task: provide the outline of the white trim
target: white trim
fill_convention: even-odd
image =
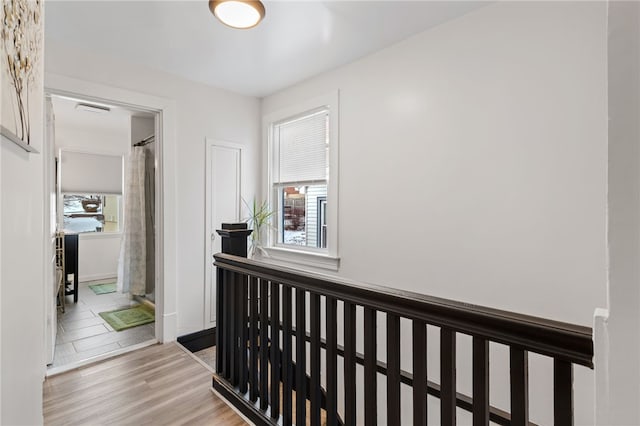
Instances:
[[[593,324],[595,392],[594,417],[597,425],[605,425],[611,423],[610,384],[610,371],[609,367],[611,358],[610,353],[609,319],[610,315],[609,309],[600,308],[596,308],[594,313]]]
[[[80,240],[103,239],[114,239],[122,237],[122,232],[82,232],[78,234]]]
[[[63,365],[58,367],[53,367],[46,370],[46,377],[51,377],[76,369],[86,365],[91,364],[113,357],[138,350],[153,345],[158,344],[158,341],[154,339],[150,339],[150,340],[126,347],[102,354],[83,360]]]
[[[329,107],[329,177],[327,183],[327,215],[328,233],[327,237],[328,245],[327,250],[318,250],[298,249],[288,246],[284,248],[278,244],[277,228],[275,225],[269,233],[267,245],[270,254],[284,262],[290,262],[324,269],[339,270],[339,254],[338,239],[339,233],[338,210],[339,196],[338,192],[339,172],[339,90],[335,90],[326,94],[295,104],[265,115],[262,120],[263,136],[267,147],[263,156],[263,165],[266,175],[264,191],[267,199],[272,207],[277,204],[276,195],[273,190],[272,160],[273,144],[272,130],[273,124],[288,118],[297,116],[302,113],[323,107]]]
[[[53,361],[55,353],[55,346],[57,335],[57,295],[55,281],[57,277],[55,276],[56,250],[55,252],[57,221],[54,225],[51,220],[53,206],[51,195],[55,193],[56,199],[58,199],[55,187],[56,177],[52,176],[55,172],[55,147],[49,139],[52,136],[49,131],[50,118],[48,113],[53,112],[49,104],[51,100],[48,95],[43,97],[43,142],[42,146],[43,192],[43,257],[43,273],[44,311],[45,349],[45,366]],[[52,125],[56,126],[54,121]]]
[[[157,309],[156,336],[160,342],[167,342],[176,340],[177,322],[176,227],[175,150],[176,143],[175,130],[176,110],[175,101],[142,93],[45,72],[45,93],[74,97],[80,97],[85,100],[119,105],[128,108],[157,113],[156,127],[156,159],[158,166],[156,170],[156,183],[158,187],[156,199],[156,219],[158,224],[156,239],[158,250],[156,250],[156,305]]]
[[[316,268],[334,271],[338,271],[340,264],[340,258],[327,255],[323,253],[315,253],[310,251],[306,251],[286,248],[280,246],[264,248],[270,257],[261,256],[258,260],[269,263],[276,263],[287,267],[287,263],[293,263]]]
[[[3,354],[2,345],[2,319],[1,321],[2,316],[0,312],[0,423],[2,418],[2,383],[4,383],[2,379],[3,364],[2,363],[2,352]],[[4,193],[2,186],[2,153],[4,147],[0,146],[0,194]],[[0,196],[0,242],[3,241],[1,237],[2,233],[2,196]],[[0,272],[0,310],[2,305],[2,288],[5,288],[2,284],[2,275]],[[0,244],[0,271],[3,269],[2,261],[3,259],[1,249],[2,244]],[[45,290],[47,284],[45,279],[43,283]],[[45,331],[46,329],[46,315],[45,317]],[[45,339],[45,349],[46,347],[46,337]],[[45,307],[46,310],[46,304]]]
[[[213,257],[213,240],[219,237],[214,233],[220,225],[212,223],[213,183],[214,174],[211,165],[212,158],[214,147],[237,149],[239,153],[238,185],[235,192],[238,194],[237,207],[237,221],[241,220],[242,202],[242,186],[244,181],[243,176],[244,170],[243,166],[245,146],[238,143],[209,138],[205,138],[205,220],[205,232],[204,236],[205,240],[205,278],[203,291],[204,297],[204,303],[203,320],[204,330],[216,326],[216,320],[211,318],[209,314],[212,310],[212,305],[215,293],[214,287],[215,279],[212,267]]]

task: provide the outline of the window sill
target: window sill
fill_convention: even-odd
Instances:
[[[268,255],[259,257],[261,261],[273,261],[285,265],[292,263],[325,270],[338,271],[340,263],[340,258],[321,253],[306,252],[302,251],[276,247],[264,248]]]
[[[79,238],[84,240],[85,239],[98,239],[121,238],[122,234],[122,232],[87,232],[85,233],[78,233]]]

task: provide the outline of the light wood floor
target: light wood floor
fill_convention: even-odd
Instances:
[[[212,368],[212,371],[215,371],[216,350],[215,346],[192,353]],[[296,391],[292,390],[292,418],[296,419]],[[309,414],[311,411],[311,404],[308,399],[306,402],[306,412],[307,414],[306,425],[311,426],[311,419]],[[326,418],[326,409],[321,409],[321,425],[326,426],[327,423]],[[280,411],[283,412],[283,386],[281,382],[280,387]]]
[[[43,392],[45,425],[185,425],[213,424],[223,426],[246,425],[244,421],[218,397],[211,392],[211,372],[174,344],[152,346],[46,379]]]

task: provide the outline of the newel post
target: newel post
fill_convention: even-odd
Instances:
[[[241,381],[241,367],[238,361],[241,355],[246,355],[241,343],[242,337],[246,332],[246,320],[247,298],[246,277],[236,273],[218,268],[216,272],[216,349],[217,353],[216,368],[217,374],[223,377],[235,386]],[[243,257],[247,257],[247,238],[252,232],[245,223],[223,223],[221,229],[215,230],[220,236],[222,253]]]
[[[215,231],[222,237],[222,253],[234,255],[243,257],[247,257],[247,238],[253,231],[248,228],[247,223],[222,223],[221,229]]]

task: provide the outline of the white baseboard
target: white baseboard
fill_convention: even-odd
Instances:
[[[94,281],[108,279],[116,279],[117,277],[117,272],[113,272],[115,273],[92,274],[86,275],[79,275],[79,278],[78,278],[80,282],[90,281]]]
[[[609,335],[609,309],[596,308],[594,315],[593,331],[594,347],[595,394],[595,404],[594,404],[596,424],[601,425],[611,424],[613,419],[610,409],[610,374],[609,370],[610,356],[609,352],[610,348]]]
[[[151,339],[144,342],[122,348],[103,354],[98,355],[87,359],[73,362],[69,364],[56,367],[51,367],[46,370],[46,377],[50,377],[91,364],[107,359],[126,353],[134,351],[149,346],[159,343],[156,339]]]
[[[156,334],[158,338],[161,343],[166,343],[175,341],[177,337],[177,312],[170,312],[162,315],[162,325],[156,328]]]

